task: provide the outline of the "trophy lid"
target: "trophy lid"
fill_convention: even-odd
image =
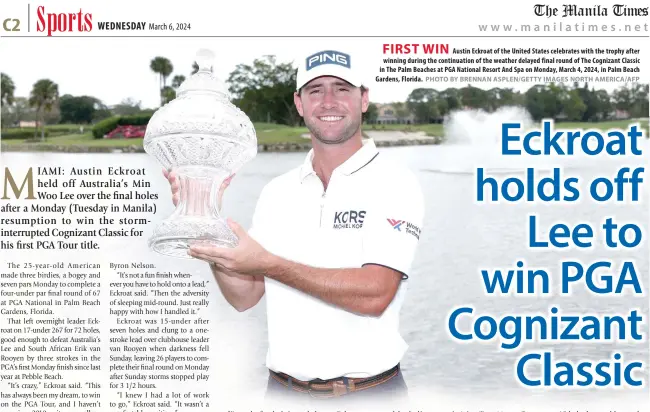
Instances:
[[[177,90],[176,98],[159,108],[152,116],[147,126],[144,139],[145,151],[155,157],[167,168],[182,166],[208,166],[228,169],[233,172],[257,154],[257,139],[253,124],[245,113],[230,102],[231,96],[224,82],[217,78],[212,72],[214,55],[210,50],[200,49],[196,55],[196,60],[199,70],[184,81]]]
[[[177,96],[181,96],[189,92],[212,92],[221,95],[230,102],[231,96],[227,89],[225,84],[212,73],[214,57],[214,53],[207,49],[201,49],[197,52],[195,60],[198,66],[198,71],[180,85],[177,91]]]

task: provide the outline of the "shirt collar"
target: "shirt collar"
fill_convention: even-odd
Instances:
[[[361,169],[375,158],[379,153],[373,139],[367,139],[362,142],[362,147],[343,163],[334,170],[345,175],[349,175]],[[300,169],[300,180],[302,181],[308,176],[315,173],[313,166],[313,158],[314,152],[312,148],[307,155]]]

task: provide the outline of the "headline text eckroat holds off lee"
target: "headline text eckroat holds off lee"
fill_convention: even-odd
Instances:
[[[471,305],[456,307],[449,313],[448,328],[451,337],[462,342],[498,340],[501,350],[520,350],[525,342],[564,344],[582,341],[595,343],[616,341],[640,344],[646,340],[642,328],[645,320],[638,309],[606,314],[565,312],[555,303],[546,312],[510,313],[503,316],[476,313]],[[550,174],[544,177],[533,167],[526,168],[524,176],[489,176],[484,167],[476,168],[476,200],[481,203],[553,202],[573,204],[582,197],[598,203],[613,202],[639,203],[645,167],[631,166],[624,161],[611,175],[600,175],[585,182],[555,166]],[[631,124],[626,130],[613,129],[603,132],[598,130],[556,129],[552,120],[544,120],[540,129],[519,133],[523,126],[519,123],[503,123],[501,130],[501,155],[506,156],[623,156],[626,161],[644,155],[639,141],[645,137],[639,124]],[[572,387],[643,386],[644,361],[627,361],[619,349],[604,359],[581,359],[578,363],[556,358],[552,350],[524,352],[515,365],[515,378],[523,385],[529,387],[543,386]],[[614,216],[607,216],[596,224],[587,221],[571,225],[561,222],[551,223],[546,236],[541,235],[542,217],[530,213],[526,219],[528,226],[527,247],[532,250],[586,250],[593,247],[595,238],[600,234],[605,247],[616,251],[630,250],[642,244],[643,230],[636,222],[620,221]],[[644,291],[635,262],[622,253],[620,261],[601,259],[586,263],[578,259],[565,258],[559,262],[560,276],[559,296],[570,297],[574,288],[581,284],[593,295],[643,295]],[[486,293],[506,299],[515,295],[532,295],[546,297],[553,295],[550,268],[527,268],[524,259],[516,259],[515,267],[504,269],[480,269],[481,277]],[[541,372],[533,373],[531,367],[539,368]]]

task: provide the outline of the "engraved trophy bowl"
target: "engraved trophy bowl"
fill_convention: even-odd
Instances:
[[[148,242],[150,249],[161,254],[181,258],[191,258],[186,252],[190,246],[197,243],[225,247],[235,247],[239,241],[218,211],[218,195],[222,182],[257,155],[257,140],[254,127],[247,115],[231,103],[229,94],[224,83],[217,79],[212,72],[213,53],[208,50],[199,50],[196,59],[199,70],[185,81],[178,89],[176,98],[161,107],[154,113],[147,126],[143,143],[145,151],[156,159],[165,169],[174,171],[180,183],[179,201],[173,213],[155,228]]]

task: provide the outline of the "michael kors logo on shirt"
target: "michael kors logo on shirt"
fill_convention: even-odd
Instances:
[[[351,211],[347,211],[335,212],[334,216],[334,220],[333,229],[362,228],[366,212],[365,210],[359,211],[349,210]]]

